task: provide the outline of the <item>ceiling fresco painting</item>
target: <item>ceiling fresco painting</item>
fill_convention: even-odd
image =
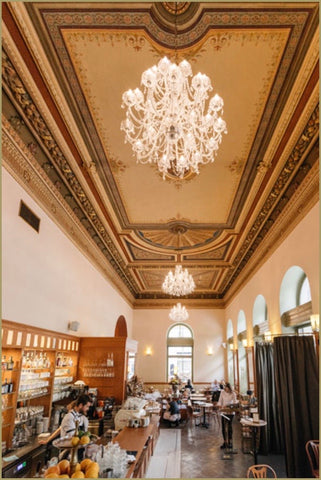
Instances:
[[[50,216],[133,307],[167,306],[177,301],[162,292],[161,286],[167,272],[180,263],[193,275],[196,290],[184,299],[186,305],[222,307],[264,262],[296,224],[318,200],[319,144],[318,74],[319,14],[317,2],[215,3],[164,2],[151,3],[119,2],[76,3],[32,2],[4,2],[2,21],[3,148],[4,165],[41,205]],[[155,165],[142,165],[137,162],[120,126],[126,111],[121,108],[123,92],[140,87],[142,73],[165,56],[174,61],[189,60],[193,73],[202,72],[210,78],[213,88],[224,100],[224,118],[227,128],[214,162],[201,166],[199,174],[189,172],[181,179],[169,173],[164,180]]]

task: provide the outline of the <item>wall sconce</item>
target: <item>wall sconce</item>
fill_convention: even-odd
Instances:
[[[267,342],[272,342],[272,333],[269,331],[268,331],[264,333],[264,340]]]
[[[221,345],[222,348],[226,349],[227,345],[226,342],[222,342]]]
[[[311,325],[313,333],[314,332],[319,332],[319,314],[314,314],[310,316]]]
[[[234,349],[234,344],[230,344],[229,347],[232,352]]]
[[[247,348],[246,347],[248,346],[248,342],[247,339],[243,339],[242,341],[243,347]]]
[[[145,355],[147,356],[151,356],[152,355],[152,351],[151,347],[147,347],[145,351]]]
[[[214,351],[213,353],[213,348],[212,347],[208,347],[207,352],[206,351],[207,355],[213,355]]]

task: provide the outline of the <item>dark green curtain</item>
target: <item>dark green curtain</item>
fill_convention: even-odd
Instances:
[[[260,418],[267,421],[267,426],[260,429],[260,452],[264,454],[272,453],[283,453],[283,439],[279,416],[279,408],[276,397],[274,371],[273,344],[269,343],[257,343],[255,356],[257,384],[257,395]]]
[[[281,336],[274,338],[274,356],[275,378],[277,401],[280,407],[280,416],[283,431],[287,476],[293,478],[301,478],[312,477],[305,449],[306,442],[311,439],[319,439],[319,390],[318,361],[312,336]]]

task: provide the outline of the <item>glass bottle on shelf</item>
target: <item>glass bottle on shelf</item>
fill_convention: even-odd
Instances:
[[[109,366],[113,367],[114,365],[114,360],[113,353],[111,353],[111,365]]]
[[[7,370],[7,366],[6,355],[3,355],[2,360],[2,370]]]
[[[59,352],[58,351],[56,361],[56,365],[57,367],[61,367],[62,365],[61,353]]]
[[[8,392],[8,383],[6,378],[5,381],[2,385],[2,394],[7,394]]]
[[[41,351],[37,359],[37,368],[44,368],[44,366],[43,355]]]
[[[14,363],[13,358],[11,355],[9,362],[7,364],[7,370],[13,370],[14,366]]]
[[[43,358],[44,364],[44,368],[50,368],[51,363],[48,357],[46,352],[45,351]]]

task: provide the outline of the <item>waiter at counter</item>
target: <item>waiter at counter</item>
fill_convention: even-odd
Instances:
[[[76,429],[76,422],[78,422],[78,429],[86,432],[88,429],[89,422],[87,417],[85,416],[91,404],[91,400],[89,396],[84,394],[79,396],[74,405],[72,409],[64,416],[61,424],[61,428],[60,433],[61,437],[67,436],[71,436],[75,433]]]

